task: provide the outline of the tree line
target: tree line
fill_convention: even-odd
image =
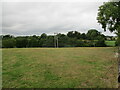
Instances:
[[[90,30],[85,34],[86,33],[81,33],[77,31],[69,31],[66,35],[64,34],[59,33],[56,35],[58,38],[58,47],[104,47],[108,45],[105,44],[105,40],[108,38],[106,36],[102,34],[98,31],[96,29],[92,29]],[[32,36],[19,36],[15,37],[11,35],[1,35],[0,37],[2,40],[2,46],[0,47],[5,48],[21,48],[36,47],[53,47],[55,46],[54,42],[55,44],[55,36],[53,35],[48,35],[44,33],[39,36],[34,35]],[[112,39],[114,39],[113,37]]]

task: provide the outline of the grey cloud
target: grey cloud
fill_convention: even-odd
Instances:
[[[99,30],[99,31],[103,32],[102,28],[98,24],[96,19],[97,15],[98,7],[103,3],[101,2],[73,2],[69,3],[61,2],[18,2],[4,2],[3,5],[3,31],[2,29],[3,34],[23,35],[31,35],[36,34],[38,35],[42,33],[52,34],[55,32],[65,33],[72,30],[77,30],[81,32],[87,32],[87,30],[94,28]],[[106,31],[105,35],[106,34],[110,35],[108,34],[114,35]]]

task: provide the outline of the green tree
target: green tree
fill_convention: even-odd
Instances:
[[[10,35],[5,35],[4,34],[3,39],[7,39],[14,38],[14,36]]]
[[[67,36],[71,38],[75,38],[80,39],[81,34],[77,31],[71,31],[67,33]]]
[[[87,38],[90,40],[97,40],[98,35],[100,35],[100,31],[99,33],[96,29],[92,29],[88,31],[87,34]]]
[[[16,44],[15,39],[11,38],[7,38],[9,39],[3,39],[2,42],[2,47],[5,48],[11,48],[15,47]]]
[[[47,34],[43,33],[44,34],[41,34],[39,42],[39,46],[42,47],[46,47],[47,46],[46,43],[47,38]]]
[[[58,36],[59,47],[63,47],[68,46],[68,37],[64,34],[59,33],[57,36]]]
[[[98,10],[98,18],[97,16],[98,23],[100,23],[101,24],[103,29],[106,31],[107,29],[112,32],[115,31],[118,37],[118,42],[120,46],[120,1],[118,2],[107,2],[100,6]]]
[[[86,34],[84,33],[82,33],[81,36],[82,39],[87,39]]]
[[[97,41],[95,45],[95,46],[100,47],[105,47],[106,46],[105,41],[104,39],[101,39]]]
[[[16,40],[16,47],[20,48],[27,47],[28,41],[26,37],[17,37]]]
[[[47,34],[43,33],[42,35],[41,33],[41,38],[45,38],[43,39],[47,38]]]
[[[44,42],[42,46],[45,47],[54,47],[54,36],[47,36],[46,40],[45,38],[44,41]]]
[[[27,46],[28,47],[38,47],[39,45],[39,39],[37,37],[31,36],[33,37],[30,37],[26,40],[28,40],[27,43],[28,41]]]
[[[68,41],[68,45],[71,47],[76,47],[78,43],[77,42],[78,39],[76,38],[69,38]]]
[[[118,47],[119,45],[118,52],[118,71],[119,77],[118,78],[118,82],[120,82],[120,1],[118,2],[107,2],[103,4],[103,5],[99,7],[98,12],[98,18],[97,16],[98,23],[100,23],[101,24],[103,29],[106,31],[107,29],[112,32],[115,31],[118,37],[117,41]]]

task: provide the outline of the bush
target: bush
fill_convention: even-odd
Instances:
[[[120,46],[120,38],[118,37],[115,43],[116,46]]]
[[[26,47],[28,42],[27,38],[23,37],[20,37],[16,38],[16,47],[21,48]]]
[[[104,39],[100,39],[102,40],[98,40],[95,45],[95,46],[100,47],[105,47],[106,46],[105,41]]]
[[[2,47],[5,48],[11,48],[15,47],[15,39],[3,39],[2,42]]]

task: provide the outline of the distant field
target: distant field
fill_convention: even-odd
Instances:
[[[16,49],[18,48],[7,49],[3,49],[3,60],[3,74],[2,72],[3,78],[3,87],[6,88],[112,88],[116,88],[117,86],[117,63],[116,59],[114,55],[115,48],[109,47],[81,47],[79,48],[29,48],[22,48]]]
[[[117,41],[105,41],[106,45],[109,46],[115,46],[115,42]]]

